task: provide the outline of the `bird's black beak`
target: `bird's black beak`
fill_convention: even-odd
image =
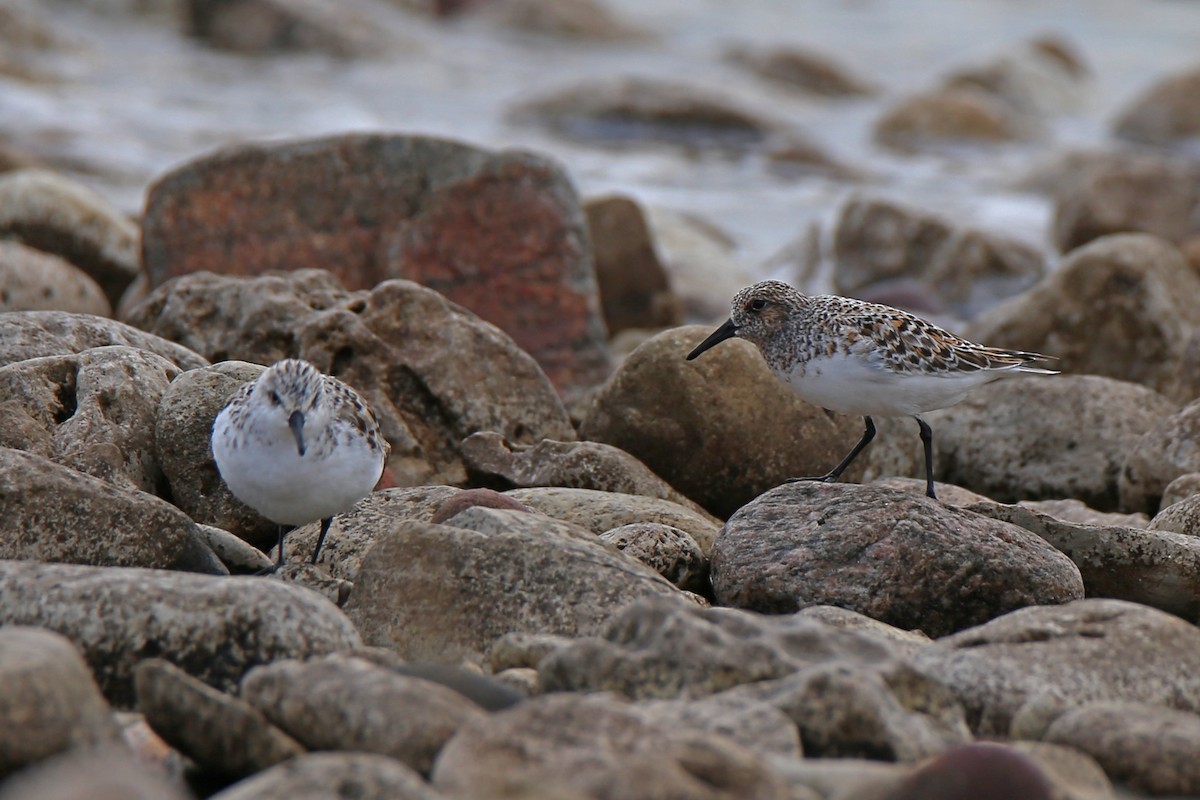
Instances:
[[[290,415],[288,420],[289,426],[295,438],[299,455],[303,456],[306,450],[303,435],[303,430],[305,422],[305,418],[302,411],[296,410]]]
[[[732,319],[728,320],[697,346],[686,358],[688,361],[695,359],[705,351],[722,342],[737,335],[737,328]]]

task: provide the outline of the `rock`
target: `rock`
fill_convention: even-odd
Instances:
[[[457,447],[465,437],[479,430],[498,431],[514,443],[532,443],[545,438],[568,440],[576,438],[565,409],[538,365],[501,331],[429,289],[408,281],[385,281],[370,292],[346,292],[328,272],[302,271],[289,274],[244,278],[203,273],[183,277],[159,289],[131,314],[131,321],[212,355],[214,360],[239,359],[267,365],[285,357],[301,358],[354,387],[371,406],[392,449],[388,466],[397,485],[460,483],[467,477]]]
[[[1200,296],[1200,276],[1193,272],[1176,249],[1159,239],[1140,233],[1104,237],[1071,252],[1054,272],[1029,291],[994,308],[976,320],[967,332],[969,338],[993,346],[1042,352],[1057,357],[1056,367],[1065,373],[1101,375],[1142,384],[1161,391],[1169,385],[1190,333],[1200,325],[1200,307],[1185,298]]]
[[[60,257],[86,273],[101,287],[111,306],[115,306],[122,292],[138,273],[138,227],[99,196],[82,185],[52,172],[40,170],[18,170],[0,175],[0,238],[14,239],[28,246]]]
[[[1133,528],[1146,528],[1151,521],[1145,513],[1124,514],[1112,512],[1102,512],[1091,508],[1079,500],[1069,499],[1057,500],[1019,501],[1019,505],[1062,521],[1080,525]]]
[[[495,490],[483,488],[474,488],[455,492],[438,505],[427,521],[439,524],[445,523],[469,508],[476,507],[503,509],[528,513],[536,513],[528,506]],[[489,434],[474,434],[472,438]]]
[[[252,276],[270,271],[331,267],[349,290],[369,290],[388,278],[406,278],[428,286],[505,331],[536,360],[558,389],[571,390],[601,381],[608,373],[605,337],[583,211],[565,172],[553,161],[521,151],[488,151],[441,139],[405,135],[351,134],[322,139],[238,146],[186,164],[150,186],[143,229],[144,266],[156,288],[171,278],[203,270]],[[387,309],[388,329],[408,331],[420,343],[426,320],[410,307]],[[293,199],[302,192],[308,200],[303,218],[296,218]],[[369,319],[384,296],[374,293],[366,311],[357,311]],[[227,357],[257,360],[229,349]]]
[[[548,487],[510,490],[506,495],[542,513],[583,527],[598,536],[619,526],[642,523],[659,523],[680,529],[691,536],[706,557],[720,529],[719,522],[704,512],[691,509],[663,499],[586,489]]]
[[[991,145],[1030,138],[1027,121],[990,93],[974,88],[950,87],[911,96],[900,101],[891,108],[876,122],[873,135],[876,143],[902,153],[912,153],[950,150],[967,146]]]
[[[537,516],[472,507],[454,518],[458,523],[507,513],[508,529],[490,533],[414,521],[398,521],[379,537],[363,560],[347,610],[368,643],[393,649],[406,659],[456,664],[464,659],[478,662],[495,639],[511,631],[541,632],[580,637],[597,631],[618,607],[643,596],[659,594],[686,597],[653,571],[595,542],[544,532],[521,522],[520,518]]]
[[[8,418],[18,424],[17,430],[4,430],[10,426],[0,421],[0,444],[38,453],[60,464],[101,479],[118,488],[160,494],[166,485],[154,448],[153,431],[156,409],[171,380],[181,371],[168,360],[147,351],[125,346],[92,348],[76,354],[29,359],[0,367],[0,395],[18,406]],[[30,431],[26,423],[33,422],[37,432]]]
[[[1069,374],[1054,376],[1030,376],[999,381],[978,389],[957,406],[923,415],[933,432],[935,478],[1005,502],[1070,496],[1100,510],[1133,509],[1121,499],[1122,468],[1141,437],[1158,425],[1176,406],[1150,388],[1105,377]],[[924,461],[918,436],[910,418],[878,421],[879,436],[864,454],[867,478],[890,474],[924,477]]]
[[[406,676],[349,655],[335,655],[304,661],[281,661],[251,670],[242,680],[241,695],[275,724],[313,750],[345,750],[377,753],[397,760],[423,774],[428,774],[441,747],[460,730],[481,723],[487,716],[483,710],[453,690],[422,679]]]
[[[1046,540],[1049,544],[1072,560],[1079,567],[1086,596],[1122,599],[1149,605],[1191,620],[1200,620],[1200,540],[1177,533],[1106,525],[1076,524],[1043,514],[1028,507],[998,504],[987,500],[964,504],[966,510],[1022,527]]]
[[[1190,496],[1180,501],[1162,509],[1155,515],[1149,526],[1150,530],[1171,531],[1197,537],[1197,543],[1200,544],[1200,496]]]
[[[1164,147],[1188,148],[1200,134],[1200,106],[1195,99],[1200,89],[1200,68],[1192,68],[1166,77],[1150,87],[1133,101],[1117,118],[1114,125],[1114,132],[1120,138],[1139,143]]]
[[[632,328],[660,328],[676,326],[682,322],[681,304],[671,291],[670,279],[655,250],[654,242],[642,210],[632,198],[618,195],[590,199],[584,205],[594,254],[596,275],[605,322],[610,335]]]
[[[324,800],[353,797],[357,800],[439,800],[443,796],[428,786],[414,770],[393,759],[369,753],[328,752],[307,754],[271,768],[211,796],[210,800],[266,800],[270,798],[288,798],[292,800]]]
[[[637,800],[666,797],[688,800],[731,798],[758,800],[789,797],[786,786],[759,755],[725,738],[650,722],[633,708],[603,696],[552,695],[532,699],[465,729],[445,747],[434,769],[432,784],[446,794],[470,796],[518,796],[523,787],[535,787],[546,796]]]
[[[758,753],[799,758],[803,757],[799,731],[788,716],[770,704],[752,698],[736,696],[731,693],[720,693],[695,700],[654,700],[637,704],[636,708],[652,722],[674,728],[693,728],[726,737]]]
[[[71,753],[39,763],[0,785],[0,800],[190,800],[194,796],[175,781],[169,780],[124,750],[116,748],[96,753]]]
[[[1055,797],[1049,777],[1033,758],[1005,745],[991,742],[973,742],[948,749],[921,766],[907,777],[893,790],[884,795],[884,800],[1009,800],[1016,797],[1025,800],[1051,800]]]
[[[711,589],[708,577],[708,564],[700,548],[692,537],[680,529],[659,523],[634,523],[620,526],[600,534],[599,539],[649,567],[679,588],[703,595],[710,595]]]
[[[762,146],[772,135],[783,132],[781,124],[737,103],[733,98],[683,83],[626,77],[592,80],[561,89],[517,107],[510,116],[514,122],[536,124],[566,138],[593,144],[623,145],[632,142],[666,144],[691,150],[710,149],[742,152]]]
[[[815,620],[836,628],[857,631],[887,640],[897,647],[901,652],[908,652],[925,645],[932,641],[929,636],[918,630],[902,630],[854,611],[836,606],[816,605],[802,609],[792,616],[797,619]]]
[[[92,348],[114,345],[122,345],[149,351],[170,361],[181,369],[186,370],[206,366],[208,362],[198,354],[172,342],[117,321],[86,315],[55,311],[26,311],[0,314],[0,366],[29,359],[50,356],[76,354]]]
[[[685,356],[710,330],[691,326],[663,332],[638,348],[599,391],[580,432],[584,438],[611,444],[633,454],[670,484],[719,517],[725,517],[766,490],[791,477],[823,474],[841,459],[861,433],[861,418],[831,414],[804,402],[772,374],[752,345],[741,341],[730,342],[694,362],[685,362]],[[854,481],[862,471],[856,464],[844,476]]]
[[[163,657],[216,689],[232,691],[249,668],[284,658],[300,658],[350,649],[361,644],[355,628],[335,606],[310,592],[266,579],[217,577],[128,568],[106,568],[0,560],[0,625],[36,625],[62,633],[81,649],[109,701],[126,708],[133,702],[133,671],[138,662],[149,657]]]
[[[1200,471],[1200,453],[1194,445],[1200,435],[1200,399],[1173,414],[1165,415],[1130,446],[1119,476],[1120,506],[1127,511],[1155,512],[1169,484],[1181,476]]]
[[[668,598],[647,598],[634,601],[614,615],[593,639],[559,640],[511,635],[497,642],[489,660],[493,670],[528,664],[537,666],[543,691],[616,692],[635,699],[687,697],[696,698],[721,692],[734,686],[782,678],[817,664],[872,665],[903,652],[903,648],[885,637],[864,631],[841,629],[800,615],[769,617],[729,608],[702,608]]]
[[[945,87],[982,90],[1004,103],[1016,113],[1038,118],[1082,109],[1085,104],[1084,83],[1090,71],[1081,58],[1067,42],[1053,37],[1045,37],[1021,44],[1010,53],[1005,53],[987,63],[955,71],[945,81]]]
[[[471,506],[439,524],[489,535],[500,535],[514,531],[543,536],[554,539],[570,539],[587,543],[599,543],[598,538],[589,531],[575,524],[524,509],[498,509],[485,506]],[[605,548],[613,552],[617,548]]]
[[[832,759],[809,758],[801,759],[790,759],[772,758],[771,762],[776,771],[788,782],[795,800],[882,800],[886,792],[901,781],[910,769],[907,765],[887,763],[874,760],[842,758]]]
[[[1164,509],[1187,498],[1200,493],[1200,472],[1191,472],[1179,476],[1168,483],[1162,494],[1160,510]]]
[[[1079,570],[1063,555],[1024,529],[944,506],[932,500],[889,489],[818,483],[798,483],[780,487],[753,501],[730,518],[712,550],[712,580],[716,603],[768,613],[787,613],[816,604],[839,605],[901,628],[919,628],[932,636],[941,636],[1028,605],[1062,603],[1084,596]]]
[[[1154,235],[1178,245],[1200,232],[1200,224],[1194,219],[1195,209],[1200,202],[1200,169],[1195,164],[1143,154],[1093,158],[1057,187],[1053,234],[1055,244],[1064,253],[1107,235],[1130,232],[1140,232]]]
[[[391,529],[397,520],[408,519],[425,522],[431,521],[441,507],[462,490],[442,485],[401,489],[393,488],[373,492],[348,511],[337,516],[323,545],[318,565],[327,569],[332,576],[352,581],[356,579],[365,555],[382,535]],[[310,553],[314,549],[319,533],[320,523],[314,523],[294,530],[286,536],[289,552]]]
[[[157,734],[191,759],[203,770],[236,779],[248,776],[305,753],[305,748],[273,725],[256,709],[246,701],[214,689],[164,660],[154,658],[139,662],[134,674],[137,707]]]
[[[514,488],[549,487],[572,488],[636,495],[667,500],[705,515],[699,506],[674,489],[633,456],[618,448],[598,442],[563,442],[544,440],[532,446],[512,445],[495,432],[480,432],[469,437],[459,445],[472,482],[488,484],[502,490]]]
[[[1041,278],[1047,269],[1043,257],[1035,248],[1012,239],[974,229],[956,226],[940,217],[885,200],[853,199],[843,207],[834,235],[834,289],[840,294],[859,297],[866,288],[893,281],[909,280],[960,315],[970,317],[988,305],[1026,290]]]
[[[282,567],[271,572],[270,577],[280,581],[296,585],[320,595],[340,608],[344,606],[353,590],[353,582],[331,575],[325,569],[306,560],[296,558],[294,551],[285,543],[285,547],[291,555],[291,560]],[[268,560],[273,566],[278,560],[277,547],[272,549]]]
[[[1116,700],[1145,703],[1194,712],[1200,709],[1200,689],[1192,678],[1192,665],[1200,655],[1200,633],[1193,625],[1164,612],[1121,600],[1089,599],[1063,605],[1020,609],[983,625],[943,638],[916,652],[911,658],[919,669],[953,689],[965,707],[972,730],[978,736],[1006,736],[1015,717],[1028,704],[1051,701],[1071,708],[1085,702]]]
[[[354,651],[354,656],[407,677],[417,678],[444,686],[463,696],[476,706],[490,712],[499,711],[517,704],[527,697],[526,693],[518,692],[495,676],[486,675],[474,668],[428,663],[407,663],[392,651],[384,648],[365,647]]]
[[[811,94],[828,97],[850,97],[870,95],[877,93],[877,88],[867,81],[853,73],[830,56],[792,47],[777,47],[761,50],[746,46],[736,46],[727,51],[725,55],[726,60],[780,86]]]
[[[492,0],[481,4],[482,14],[492,21],[520,31],[575,40],[608,42],[649,40],[654,38],[651,33],[619,18],[613,11],[595,0]]]
[[[1095,760],[1074,748],[1038,741],[1015,740],[1006,743],[1008,747],[1032,757],[1042,769],[1051,783],[1052,797],[1067,800],[1111,800],[1116,796],[1112,784]]]
[[[112,306],[97,283],[85,273],[59,257],[28,247],[15,241],[0,240],[0,312],[34,310],[56,310],[72,313],[90,314],[105,317],[112,316]]]
[[[343,58],[380,53],[390,44],[370,18],[355,10],[323,0],[188,0],[182,10],[187,34],[219,49],[246,55],[259,55],[277,52],[320,52]]]
[[[1200,716],[1182,711],[1130,702],[1100,702],[1087,704],[1067,711],[1051,724],[1045,735],[1046,740],[1078,749],[1096,759],[1110,778],[1150,795],[1194,796],[1200,793],[1200,767],[1194,755],[1200,750]]]
[[[171,382],[159,402],[152,428],[155,455],[169,484],[171,501],[196,521],[225,529],[263,550],[269,549],[277,540],[277,526],[235,498],[221,478],[211,452],[210,442],[213,423],[217,415],[244,383],[254,380],[265,370],[263,366],[240,361],[226,361],[214,365],[184,372]]]
[[[0,685],[3,695],[0,701],[0,778],[17,770],[73,748],[93,749],[116,745],[120,733],[112,714],[82,657],[69,640],[50,631],[20,626],[0,627]]]
[[[146,493],[117,488],[108,483],[24,451],[0,448],[0,559],[182,570],[219,574],[228,574],[190,518],[169,503]]]

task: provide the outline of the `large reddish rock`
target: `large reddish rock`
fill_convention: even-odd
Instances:
[[[504,330],[538,361],[559,390],[596,383],[607,375],[608,359],[585,218],[573,186],[558,165],[542,157],[519,151],[492,152],[426,136],[348,135],[321,139],[240,146],[185,164],[150,187],[143,227],[143,261],[152,286],[199,270],[255,276],[270,270],[321,268],[335,272],[348,289],[369,289],[385,279],[401,277],[425,284]]]

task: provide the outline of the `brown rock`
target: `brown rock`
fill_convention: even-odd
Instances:
[[[1161,417],[1157,423],[1130,446],[1119,475],[1120,506],[1127,511],[1157,512],[1162,496],[1171,482],[1187,473],[1200,472],[1200,454],[1194,444],[1200,437],[1200,399],[1171,415]]]
[[[1011,800],[1015,798],[1026,800],[1053,800],[1057,795],[1053,792],[1050,778],[1032,757],[1001,744],[989,742],[973,742],[951,748],[922,765],[891,791],[884,795],[883,800]]]
[[[1200,276],[1193,272],[1176,249],[1162,240],[1141,233],[1104,237],[1070,253],[1052,274],[1024,294],[995,307],[974,322],[967,332],[970,339],[994,346],[1041,352],[1058,357],[1056,367],[1067,373],[1102,375],[1143,384],[1162,392],[1169,386],[1191,332],[1200,326],[1200,305],[1189,300],[1200,295]]]
[[[29,246],[58,256],[87,273],[103,290],[111,306],[115,306],[125,288],[138,273],[137,245],[139,236],[137,226],[84,186],[54,173],[40,170],[18,170],[0,176],[0,238],[12,238]]]
[[[495,490],[482,488],[457,491],[438,506],[428,521],[437,524],[442,524],[469,508],[478,507],[505,509],[530,513],[534,513],[532,508]]]
[[[95,753],[71,752],[35,765],[0,785],[0,800],[190,800],[193,796],[175,781],[170,780],[121,748],[111,748]]]
[[[1200,90],[1200,68],[1193,68],[1164,78],[1148,89],[1120,114],[1115,123],[1115,132],[1118,137],[1139,143],[1163,146],[1186,146],[1187,142],[1200,135],[1200,103],[1196,102]]]
[[[546,439],[532,446],[512,445],[494,432],[479,432],[463,441],[461,448],[468,473],[473,481],[503,489],[541,487],[556,487],[586,489],[615,493],[639,495],[667,500],[704,514],[699,506],[666,483],[635,457],[616,447],[598,442],[559,442]]]
[[[382,51],[387,44],[378,27],[361,13],[329,0],[186,0],[183,11],[187,33],[214,47],[246,55],[254,55],[275,52],[322,52],[338,57],[366,55]]]
[[[1084,80],[1089,72],[1081,57],[1062,39],[1046,37],[1026,42],[984,64],[955,71],[944,81],[947,87],[981,90],[997,98],[1018,113],[1039,117],[1080,109],[1085,105]]]
[[[1015,716],[1027,706],[1052,702],[1069,709],[1085,702],[1116,700],[1140,702],[1195,712],[1200,709],[1200,687],[1193,679],[1192,666],[1200,656],[1200,632],[1193,625],[1162,611],[1118,600],[1087,599],[1060,606],[1024,608],[982,625],[941,639],[915,653],[911,658],[922,671],[952,688],[963,702],[973,731],[979,736],[1007,736]]]
[[[245,701],[214,689],[164,660],[155,658],[142,661],[136,668],[134,680],[138,708],[152,727],[163,739],[197,763],[204,770],[235,778],[248,776],[304,753],[305,748],[274,726],[256,709]]]
[[[211,800],[262,800],[266,798],[287,798],[291,800],[328,800],[352,794],[355,800],[442,800],[443,796],[431,788],[415,771],[394,759],[369,753],[325,752],[304,755],[275,766],[211,796]]]
[[[767,613],[789,613],[813,604],[838,605],[902,628],[918,628],[932,636],[941,636],[1028,605],[1061,603],[1084,597],[1078,568],[1065,556],[1022,528],[943,506],[936,501],[888,489],[821,483],[788,484],[765,494],[731,517],[714,545],[711,558],[714,595],[718,603]]]
[[[794,722],[776,707],[753,698],[737,696],[732,693],[721,693],[700,699],[652,700],[636,704],[636,708],[652,722],[676,728],[693,728],[726,737],[758,753],[795,758],[803,757],[800,734]]]
[[[952,88],[911,96],[892,107],[875,125],[874,138],[877,143],[903,153],[939,150],[967,145],[993,144],[1018,140],[1028,137],[1024,121],[1002,102],[989,93],[973,88]]]
[[[55,310],[106,317],[112,315],[112,306],[97,283],[84,272],[58,257],[26,246],[15,241],[0,240],[0,312],[34,310]]]
[[[385,281],[370,292],[346,292],[329,273],[305,270],[291,274],[243,278],[205,273],[185,276],[157,290],[130,317],[136,323],[213,355],[214,360],[239,359],[267,365],[285,357],[301,357],[354,387],[371,406],[392,449],[389,464],[395,484],[460,483],[467,477],[457,447],[465,437],[479,430],[498,431],[516,443],[530,443],[545,438],[569,440],[576,436],[561,402],[540,367],[503,332],[429,289],[408,281]]]
[[[636,41],[654,38],[649,32],[621,19],[610,9],[595,0],[492,0],[478,3],[489,19],[520,31],[585,41]]]
[[[167,359],[180,368],[186,370],[207,365],[207,361],[197,353],[175,343],[120,322],[88,315],[54,311],[24,311],[0,315],[0,366],[27,359],[80,353],[88,349],[113,345],[122,345],[148,351]]]
[[[608,372],[604,329],[599,310],[584,218],[572,185],[559,167],[541,157],[515,151],[490,152],[443,140],[414,136],[347,135],[325,139],[236,147],[188,164],[164,177],[149,189],[143,232],[143,260],[152,285],[201,270],[256,276],[269,270],[334,269],[349,289],[369,289],[388,278],[403,277],[425,284],[501,328],[535,358],[559,389],[574,389],[600,381]],[[305,213],[297,219],[293,200],[305,195]]]
[[[758,495],[790,477],[823,474],[842,458],[861,434],[861,418],[830,414],[804,402],[773,376],[751,344],[732,341],[691,363],[685,356],[710,330],[693,325],[664,332],[639,347],[600,390],[581,430],[585,438],[614,445],[634,455],[669,483],[717,516],[725,517]],[[845,474],[848,481],[863,474],[856,464]]]
[[[817,95],[829,97],[841,97],[871,95],[877,93],[877,88],[867,81],[855,75],[830,56],[791,47],[777,47],[759,51],[748,47],[735,47],[726,53],[727,60],[781,86]]]
[[[681,304],[671,291],[669,278],[658,256],[646,221],[638,204],[628,197],[614,195],[589,200],[584,206],[594,253],[596,276],[606,325],[611,335],[630,328],[665,328],[682,323]]]
[[[600,534],[599,539],[649,567],[679,588],[706,596],[711,592],[708,576],[708,563],[698,544],[685,532],[677,528],[659,523],[633,523],[617,527]]]
[[[534,698],[466,729],[448,744],[435,767],[432,784],[447,794],[469,796],[512,796],[535,785],[546,796],[601,800],[647,800],[668,797],[684,800],[761,800],[790,797],[787,787],[760,756],[726,738],[649,721],[633,707],[607,697],[564,694]]]
[[[888,281],[912,280],[963,316],[971,316],[985,306],[1029,288],[1045,273],[1045,262],[1038,250],[1012,239],[954,225],[945,220],[889,201],[856,199],[843,206],[834,239],[835,260],[834,285],[838,293],[858,297],[865,288]]]
[[[1078,500],[1070,499],[1060,499],[1058,500],[1020,501],[1019,505],[1066,522],[1091,526],[1113,526],[1138,529],[1147,527],[1151,521],[1145,513],[1124,514],[1113,512],[1103,512],[1095,510]]]

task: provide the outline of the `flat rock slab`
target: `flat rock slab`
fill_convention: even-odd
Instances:
[[[197,353],[172,341],[115,320],[61,311],[23,311],[0,314],[0,365],[46,356],[74,354],[96,347],[120,345],[146,350],[166,358],[181,369],[187,370],[207,365],[207,360]]]
[[[504,330],[538,361],[558,388],[587,386],[604,378],[608,370],[606,342],[585,218],[577,196],[562,168],[543,157],[519,151],[487,151],[451,141],[420,136],[355,134],[293,142],[241,145],[189,163],[163,177],[149,189],[143,228],[143,262],[153,288],[177,276],[203,271],[256,276],[270,270],[333,269],[350,289],[370,289],[388,278],[407,278],[431,287]]]
[[[934,637],[980,623],[1022,606],[1061,603],[1084,597],[1080,572],[1067,557],[1036,536],[1019,527],[944,506],[936,501],[881,487],[804,482],[781,486],[756,499],[730,518],[712,549],[712,582],[717,603],[769,613],[789,613],[811,605],[838,605],[904,629],[919,629]]]
[[[106,568],[0,560],[0,623],[45,627],[65,635],[81,649],[109,701],[126,708],[134,702],[133,671],[139,660],[161,656],[212,686],[230,693],[249,668],[284,658],[299,658],[352,649],[361,643],[351,622],[330,602],[309,591],[267,579],[219,577],[130,568]]]

